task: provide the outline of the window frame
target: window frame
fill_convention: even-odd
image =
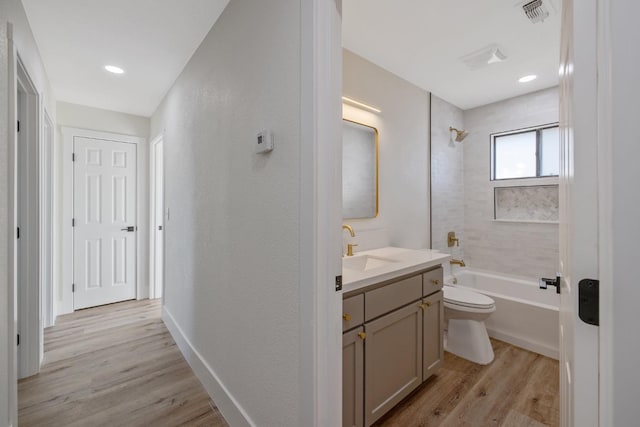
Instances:
[[[497,181],[520,180],[527,179],[550,178],[558,177],[560,175],[540,175],[541,171],[542,133],[544,130],[554,128],[559,128],[559,122],[555,122],[546,124],[513,130],[495,133],[490,134],[490,181]],[[496,138],[506,136],[521,134],[535,132],[536,134],[536,175],[532,176],[528,176],[508,178],[496,178],[496,151],[495,146]]]

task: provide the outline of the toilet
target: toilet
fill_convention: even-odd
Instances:
[[[495,310],[495,303],[493,299],[483,294],[446,285],[443,287],[444,297],[444,308],[446,336],[445,343],[445,350],[467,360],[484,365],[491,363],[494,357],[494,353],[484,322]]]

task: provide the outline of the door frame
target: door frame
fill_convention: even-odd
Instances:
[[[302,80],[301,84],[300,205],[300,336],[300,426],[340,426],[342,421],[342,291],[336,291],[336,278],[342,274],[341,246],[342,200],[342,18],[342,0],[302,0],[301,5],[301,37],[302,53],[301,60]]]
[[[157,148],[161,145],[163,149],[163,159],[162,157],[163,169],[161,178],[162,184],[162,190],[164,195],[164,167],[165,163],[164,156],[164,131],[151,141],[149,149],[149,210],[149,222],[150,226],[149,239],[149,298],[153,299],[159,296],[164,298],[163,283],[159,285],[162,289],[158,289],[155,275],[156,267],[155,263],[156,259],[155,253],[157,244],[156,239],[155,220],[156,216],[155,208],[156,200],[155,201],[157,181],[156,183],[156,164]],[[164,250],[162,266],[164,272]],[[165,216],[163,202],[163,219]],[[164,238],[161,243],[164,249]]]
[[[127,135],[69,127],[60,127],[63,136],[62,157],[62,217],[63,227],[61,231],[62,241],[61,267],[62,271],[62,280],[60,287],[62,299],[59,305],[58,315],[74,312],[72,287],[73,283],[73,250],[73,229],[72,225],[73,213],[73,196],[74,192],[73,177],[73,164],[72,157],[75,137],[136,144],[137,148],[136,175],[136,224],[138,228],[136,235],[136,296],[138,300],[148,298],[149,292],[148,269],[143,267],[148,265],[149,248],[146,244],[149,226],[147,213],[148,205],[148,146],[144,137]]]
[[[26,262],[23,269],[18,261],[21,250],[16,247],[16,272],[23,278],[28,278],[24,292],[24,299],[20,300],[19,283],[15,280],[18,313],[17,314],[18,324],[21,328],[17,357],[18,365],[18,378],[24,378],[38,373],[43,353],[41,303],[41,291],[43,280],[41,267],[43,262],[41,248],[42,215],[41,192],[42,169],[41,165],[42,151],[42,97],[30,76],[26,66],[16,50],[15,78],[16,118],[21,114],[17,111],[18,100],[21,92],[25,94],[25,104],[26,123],[21,125],[21,132],[27,132],[27,170],[21,170],[16,162],[15,179],[16,226],[21,225],[20,243],[26,244]],[[26,201],[20,198],[18,183],[25,182],[27,195],[26,207],[21,205]],[[18,214],[22,208],[27,210],[25,222],[21,221]],[[16,160],[19,161],[18,136],[16,131]]]
[[[41,175],[40,183],[41,189],[40,202],[41,210],[41,281],[42,285],[41,290],[42,327],[40,332],[43,343],[43,329],[54,325],[55,317],[55,300],[54,296],[56,267],[54,262],[56,217],[54,208],[55,194],[54,170],[55,164],[55,125],[47,109],[43,107],[42,114],[42,132],[40,153],[41,153],[40,165]],[[43,357],[43,345],[40,356]]]

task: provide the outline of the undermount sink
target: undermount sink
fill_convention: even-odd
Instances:
[[[399,261],[393,259],[369,255],[357,255],[355,256],[347,257],[343,258],[343,268],[356,271],[366,271],[377,268],[384,267]]]

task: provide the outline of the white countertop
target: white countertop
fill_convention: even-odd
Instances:
[[[387,247],[357,253],[352,257],[344,257],[342,270],[343,280],[343,293],[347,293],[364,287],[439,265],[450,258],[451,255],[432,250],[415,250],[392,247]],[[363,270],[362,267],[368,260],[373,267]]]

